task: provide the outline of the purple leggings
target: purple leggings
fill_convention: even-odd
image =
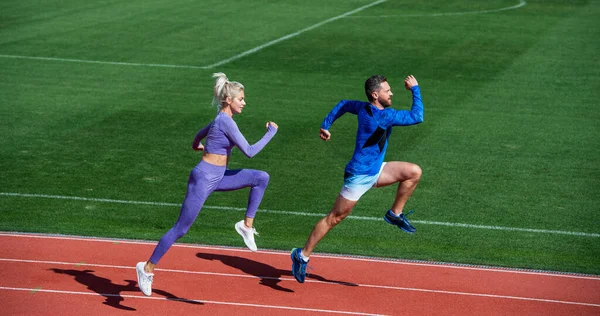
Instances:
[[[236,190],[247,187],[251,187],[247,206],[246,217],[254,218],[263,196],[269,181],[269,174],[263,171],[248,169],[227,170],[225,166],[217,166],[201,161],[191,172],[189,177],[187,190],[185,198],[181,208],[179,217],[174,226],[161,238],[150,259],[153,264],[157,264],[174,242],[185,234],[194,222],[207,198],[214,191],[229,191]]]

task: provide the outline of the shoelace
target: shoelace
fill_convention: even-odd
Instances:
[[[311,266],[309,268],[308,262],[303,260],[302,258],[296,255],[295,257],[300,261],[300,268],[303,273],[307,276],[308,276],[308,273],[306,271],[307,267],[310,271],[311,270],[315,269]]]
[[[306,270],[315,270],[315,268],[311,266],[308,265],[308,262],[306,262],[302,259],[300,259],[301,264],[300,265],[301,272],[306,276],[304,277],[308,277],[310,273]]]
[[[243,232],[249,235],[247,235],[248,237],[251,236],[253,234],[258,236],[259,234],[254,227],[253,227],[249,229],[244,227],[243,231],[245,231]]]
[[[150,283],[153,283],[153,275],[155,274],[146,274],[148,273],[144,274],[144,276],[145,277],[141,279],[143,280],[145,278],[146,281]]]
[[[407,213],[406,214],[402,213],[400,214],[403,214],[405,218],[409,216],[410,215],[415,212],[414,208],[413,210],[411,210]]]
[[[243,225],[242,230],[244,233],[248,233],[253,234],[258,236],[259,234],[254,227],[250,228],[245,227],[245,225]]]

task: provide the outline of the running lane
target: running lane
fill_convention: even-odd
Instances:
[[[243,249],[175,244],[163,259],[155,273],[154,294],[150,297],[143,296],[137,287],[134,264],[148,258],[156,243],[69,237],[0,233],[0,261],[4,265],[0,272],[0,302],[6,315],[48,314],[81,315],[131,314],[133,310],[151,315],[195,315],[202,313],[217,315],[246,314],[274,315],[284,313],[292,315],[331,313],[343,314],[432,315],[600,315],[600,278],[593,276],[565,275],[558,274],[383,260],[312,255],[310,264],[315,267],[305,284],[298,284],[291,275],[289,253],[266,251],[253,253]]]

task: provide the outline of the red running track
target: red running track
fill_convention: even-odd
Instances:
[[[270,251],[251,252],[244,249],[175,244],[163,259],[156,271],[152,297],[146,297],[137,289],[135,264],[148,258],[156,243],[125,240],[94,239],[77,237],[0,233],[0,308],[2,315],[130,315],[137,313],[147,315],[234,315],[238,314],[270,315],[343,314],[360,315],[600,315],[600,277],[502,269],[317,255],[311,256],[311,264],[316,267],[304,284],[297,283],[291,274],[289,253]]]

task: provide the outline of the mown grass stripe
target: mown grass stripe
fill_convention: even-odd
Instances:
[[[204,67],[209,68],[213,68],[230,62],[241,58],[247,55],[249,55],[268,47],[297,36],[303,33],[310,31],[328,23],[338,20],[364,10],[371,7],[376,5],[388,1],[386,0],[379,0],[372,3],[342,14],[328,19],[310,26],[298,31],[289,34],[268,42],[236,55],[213,64]]]
[[[238,54],[209,65],[202,66],[188,65],[162,64],[156,64],[134,63],[126,62],[104,61],[77,59],[66,58],[14,55],[0,54],[1,58],[27,59],[51,61],[70,62],[82,63],[103,64],[145,67],[178,68],[197,69],[208,69],[223,65],[259,51],[263,49],[317,28],[324,25],[346,17],[371,7],[387,1],[388,0],[379,0],[374,2],[320,22],[295,32],[286,35],[276,39],[260,45]]]

